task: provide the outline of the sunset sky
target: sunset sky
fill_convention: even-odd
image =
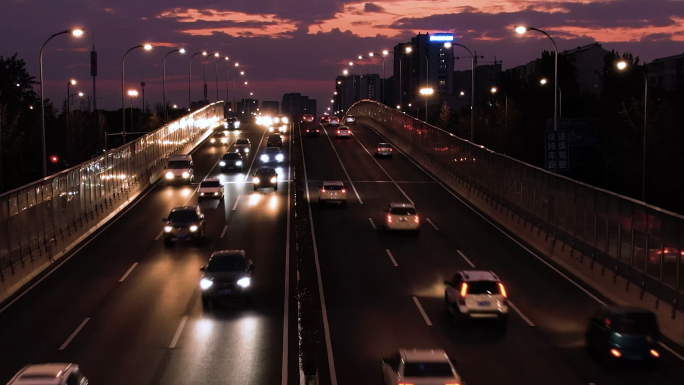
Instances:
[[[126,89],[140,89],[140,81],[146,81],[146,98],[151,104],[162,101],[162,58],[173,48],[186,47],[187,55],[172,54],[166,59],[167,99],[182,106],[187,106],[189,54],[204,50],[230,57],[230,63],[239,62],[249,84],[241,88],[241,96],[253,91],[256,99],[281,101],[283,93],[300,92],[318,100],[319,114],[328,105],[334,89],[334,78],[358,55],[393,48],[396,43],[408,41],[419,32],[453,32],[459,42],[485,56],[484,62],[502,61],[505,69],[535,60],[543,50],[552,50],[551,42],[540,34],[516,35],[513,25],[523,24],[545,30],[554,38],[560,51],[599,41],[605,49],[632,53],[643,61],[684,53],[684,0],[525,1],[521,0],[387,0],[368,2],[329,0],[231,0],[227,1],[149,0],[0,0],[0,55],[7,57],[15,53],[27,62],[29,72],[38,78],[38,56],[41,45],[51,34],[74,27],[84,27],[87,33],[79,39],[67,35],[51,40],[44,52],[44,69],[46,96],[60,103],[66,96],[66,83],[70,77],[80,82],[72,89],[92,94],[89,51],[94,43],[99,55],[98,108],[117,109],[121,104],[121,58],[128,48],[147,42],[156,45],[152,51],[135,50],[126,57]],[[202,98],[202,56],[196,56],[192,63],[192,96],[195,101]],[[206,70],[210,101],[215,99],[215,61],[207,60]],[[218,63],[219,97],[226,99],[226,62]],[[455,69],[470,69],[469,60],[458,60]],[[373,72],[382,74],[382,61],[374,60]],[[391,55],[386,60],[386,75],[391,76]],[[356,60],[366,74],[369,62]]]

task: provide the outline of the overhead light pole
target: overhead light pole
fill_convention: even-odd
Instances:
[[[148,43],[149,44],[139,45],[132,47],[123,55],[121,63],[122,67],[121,79],[122,99],[122,132],[123,144],[126,144],[126,139],[125,118],[125,84],[124,80],[125,80],[124,76],[125,72],[125,59],[128,54],[133,50],[138,48],[142,48],[147,51],[152,50],[152,45]]]
[[[427,102],[428,96],[429,96],[433,95],[434,91],[431,87],[428,87],[420,89],[420,94],[425,96],[425,120],[426,124],[428,120],[428,113]]]
[[[204,91],[204,100],[205,104],[208,100],[208,96],[207,92],[208,92],[206,77],[206,60],[210,57],[208,57],[204,59],[202,63],[203,63]],[[212,55],[217,58],[221,55],[217,52]]]
[[[192,55],[191,56],[188,62],[188,110],[191,110],[191,66],[192,58],[193,58],[198,55],[202,55],[207,56],[207,52],[205,51],[200,51],[202,52],[197,52]]]
[[[43,177],[47,177],[47,165],[46,146],[45,123],[44,87],[43,76],[43,51],[48,42],[55,37],[64,34],[71,34],[74,36],[79,37],[83,35],[83,29],[77,28],[75,29],[67,30],[56,33],[52,35],[45,41],[40,50],[39,57],[39,78],[40,88],[41,110],[41,127],[42,149],[43,171]]]
[[[217,66],[220,61],[220,59],[218,59],[215,63],[215,78],[216,96],[216,101],[220,100],[219,99],[218,82],[218,71]],[[224,56],[224,61],[229,61],[229,57],[227,55],[225,58]]]
[[[504,133],[502,137],[507,133],[507,119],[508,121],[507,114],[508,107],[507,100],[507,94],[503,91],[501,91],[504,95],[505,99],[505,110],[504,129]],[[505,143],[506,143],[503,138],[500,138],[500,140],[504,155],[506,153],[505,148]],[[500,90],[496,87],[492,87],[489,91],[493,94],[495,94],[500,91]]]
[[[382,59],[383,66],[382,85],[382,89],[381,100],[384,105],[385,103],[385,56],[389,55],[389,50],[384,50],[383,49],[382,54],[374,53],[373,52],[369,53],[369,56],[374,57],[376,56]]]
[[[184,48],[179,48],[181,49],[175,49],[170,51],[164,56],[163,63],[163,93],[164,115],[164,123],[166,123],[168,119],[167,105],[166,101],[165,90],[165,63],[166,59],[171,53],[178,52],[183,55],[186,52]]]
[[[234,86],[233,91],[234,89],[233,96],[233,102],[231,105],[231,109],[236,102],[235,98],[236,99],[237,88],[235,79],[237,75],[243,76],[245,75],[245,71],[235,71],[232,76],[233,86]],[[236,62],[234,65],[235,67],[239,67],[239,63]],[[235,105],[235,109],[237,110],[237,105]]]
[[[133,98],[138,96],[138,92],[135,90],[130,90],[129,89],[128,94],[130,98],[130,105],[131,125],[131,131],[133,128]]]
[[[463,48],[467,50],[471,57],[471,114],[470,118],[471,122],[471,134],[470,141],[475,144],[474,133],[474,122],[475,118],[474,113],[475,84],[475,63],[476,57],[470,49],[464,45],[456,43],[448,43],[452,46],[458,46]]]
[[[530,30],[539,32],[543,34],[548,37],[551,41],[554,47],[554,115],[553,119],[554,131],[558,130],[557,129],[558,102],[558,88],[559,90],[558,81],[558,51],[557,46],[555,42],[551,36],[546,32],[540,29],[532,27],[522,26],[516,26],[515,29],[516,32],[521,35]]]

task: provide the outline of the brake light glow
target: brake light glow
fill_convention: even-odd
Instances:
[[[651,348],[650,353],[653,357],[659,357],[659,352],[654,349],[652,349]]]
[[[461,287],[460,293],[461,297],[465,297],[467,293],[468,284],[464,282]]]
[[[392,148],[389,148],[390,153],[392,150]]]
[[[346,189],[342,189],[341,191],[342,193],[346,193]]]
[[[460,383],[447,383],[444,385],[460,385]]]
[[[414,221],[417,225],[419,223],[419,219],[418,215],[415,215],[414,217]]]
[[[340,130],[337,130],[338,135],[340,132]]]
[[[392,217],[391,215],[387,215],[387,222],[390,223],[392,222]]]
[[[402,382],[398,383],[398,385],[415,385],[412,383],[407,383]]]
[[[615,349],[611,349],[610,352],[613,356],[618,358],[622,356],[622,354],[619,350]]]
[[[322,190],[321,188],[321,192],[324,193],[327,191],[323,188]]]
[[[500,290],[500,291],[504,298],[507,298],[507,294],[504,287],[502,283],[498,283]]]

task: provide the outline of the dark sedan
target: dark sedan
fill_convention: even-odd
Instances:
[[[263,188],[272,187],[277,192],[277,179],[278,175],[273,167],[261,167],[257,169],[257,170],[253,178],[254,188],[254,192],[259,188]]]
[[[211,300],[223,298],[236,297],[242,297],[251,302],[252,284],[252,277],[254,270],[254,265],[251,259],[247,258],[244,250],[224,250],[214,252],[210,257],[207,265],[199,269],[205,273],[200,281],[201,295],[202,305],[207,306]]]
[[[228,170],[237,170],[242,171],[244,166],[243,161],[242,155],[238,152],[229,152],[224,154],[219,162],[219,165],[222,172]]]

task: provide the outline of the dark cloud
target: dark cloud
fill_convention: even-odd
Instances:
[[[383,13],[385,12],[384,8],[373,3],[365,3],[364,8],[364,12],[369,13]]]

